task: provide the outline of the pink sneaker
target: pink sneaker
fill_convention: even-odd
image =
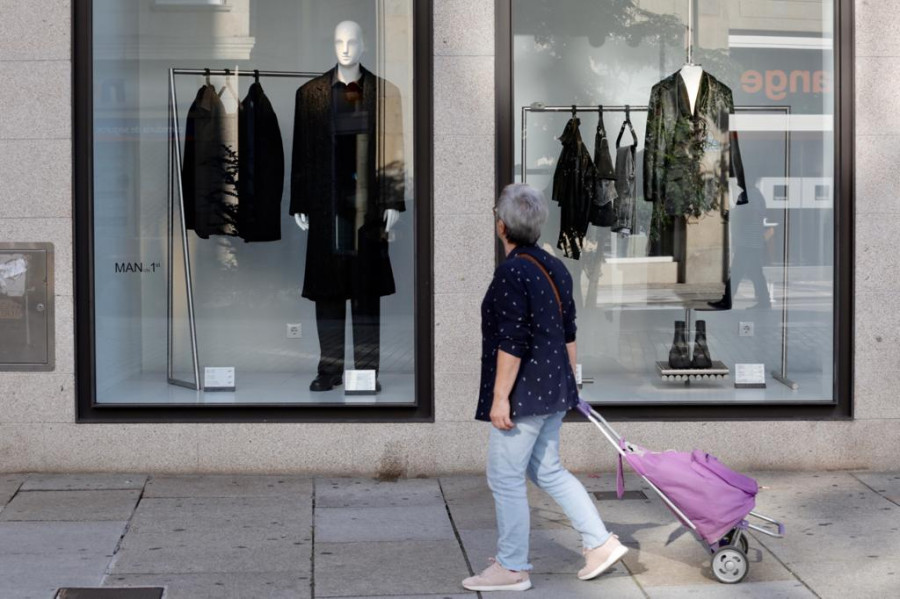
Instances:
[[[532,588],[528,572],[508,570],[499,564],[495,558],[489,558],[490,566],[477,575],[464,579],[461,584],[468,590],[475,591],[524,591]]]
[[[617,536],[613,535],[602,545],[589,550],[583,551],[586,562],[585,566],[578,572],[578,578],[582,580],[589,580],[597,577],[606,571],[627,554],[628,548],[620,543]]]

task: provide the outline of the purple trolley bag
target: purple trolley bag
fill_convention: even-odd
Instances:
[[[608,422],[585,401],[580,400],[576,409],[596,426],[619,453],[617,473],[617,494],[620,499],[624,491],[623,460],[627,462],[660,497],[683,525],[688,528],[712,556],[712,571],[717,580],[724,583],[737,583],[745,578],[749,570],[747,555],[749,547],[747,529],[781,539],[786,531],[782,523],[753,511],[758,487],[754,479],[730,469],[711,455],[698,450],[689,453],[672,451],[655,452],[627,442],[612,428]],[[774,526],[776,530],[748,523],[750,516]]]

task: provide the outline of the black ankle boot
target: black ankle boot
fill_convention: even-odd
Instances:
[[[706,337],[706,330],[705,321],[699,319],[696,323],[696,327],[693,351],[693,356],[691,366],[694,369],[706,369],[711,368],[712,362]]]
[[[673,343],[669,355],[669,367],[675,369],[685,369],[690,368],[690,359],[684,321],[675,321],[675,331]]]

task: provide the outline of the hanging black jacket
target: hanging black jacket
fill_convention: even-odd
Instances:
[[[567,124],[560,138],[563,147],[554,174],[552,199],[560,205],[561,211],[560,232],[557,247],[563,250],[566,257],[580,259],[584,237],[588,229],[591,207],[597,193],[598,174],[590,155],[582,140],[579,128],[580,120],[572,117]]]
[[[231,134],[237,126],[236,115],[228,115],[218,94],[213,86],[208,84],[201,87],[188,112],[187,118],[182,173],[182,180],[186,225],[188,229],[193,229],[199,237],[206,239],[211,235],[237,235],[237,186],[238,157],[236,144]]]
[[[742,191],[736,204],[746,203],[746,185],[736,132],[729,131],[729,117],[734,111],[732,91],[708,73],[703,72],[693,115],[685,83],[679,71],[656,84],[652,89],[649,104],[644,157],[644,200],[662,203],[667,216],[699,216],[718,209],[724,216],[729,210],[729,176],[735,177]]]
[[[593,161],[597,171],[597,190],[593,199],[590,215],[590,223],[596,226],[610,227],[613,223],[615,218],[615,207],[618,194],[616,187],[616,174],[610,153],[608,140],[602,113],[600,111],[595,140]]]
[[[285,176],[284,153],[281,132],[274,109],[259,83],[255,82],[251,86],[246,97],[241,104],[239,122],[238,233],[247,242],[275,241],[281,239],[281,203]]]
[[[362,68],[359,86],[361,94],[356,114],[336,116],[336,103],[349,87],[338,81],[336,67],[300,87],[297,91],[293,140],[290,214],[307,214],[309,222],[306,268],[302,296],[315,301],[387,296],[396,292],[383,220],[386,209],[405,210],[405,169],[401,97],[398,87]],[[346,121],[363,125],[353,165],[340,161],[338,136],[345,136]],[[362,200],[356,209],[359,225],[344,216],[347,211],[346,185],[336,181],[335,173],[345,175],[349,168],[358,176],[357,192]]]

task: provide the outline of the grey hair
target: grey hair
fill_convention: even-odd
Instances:
[[[540,236],[542,227],[548,216],[548,209],[546,201],[541,191],[529,185],[520,183],[508,184],[502,191],[496,206],[497,216],[506,226],[507,232],[506,237],[509,242],[518,245],[531,245],[536,243]]]

